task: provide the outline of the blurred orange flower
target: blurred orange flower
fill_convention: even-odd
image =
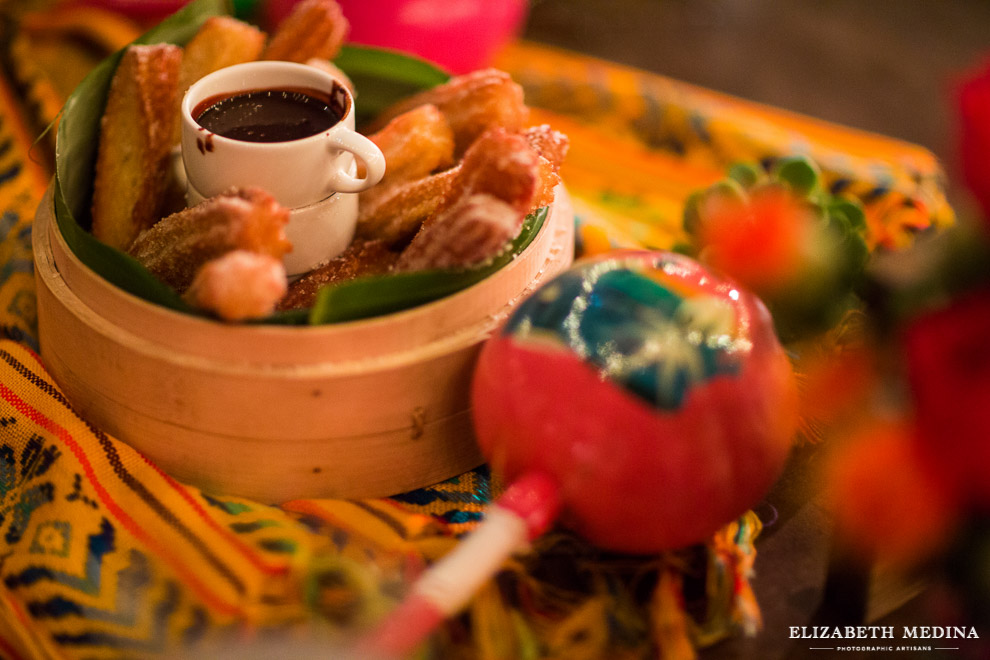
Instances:
[[[809,214],[795,197],[782,189],[754,195],[748,203],[734,200],[722,200],[709,208],[709,213],[700,227],[700,244],[704,246],[702,260],[717,269],[730,275],[744,286],[761,296],[772,296],[793,286],[801,276],[805,265],[805,252],[811,227]]]

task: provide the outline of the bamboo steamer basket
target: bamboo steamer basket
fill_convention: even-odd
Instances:
[[[142,300],[110,284],[83,264],[66,244],[55,222],[52,186],[38,208],[33,234],[41,356],[47,368],[82,417],[137,449],[176,479],[203,489],[268,502],[317,497],[354,498],[386,496],[429,485],[464,472],[484,462],[473,438],[468,387],[480,345],[521,299],[569,265],[573,257],[573,210],[562,186],[538,235],[512,262],[484,280],[456,294],[416,308],[370,319],[323,326],[230,325],[177,312]]]

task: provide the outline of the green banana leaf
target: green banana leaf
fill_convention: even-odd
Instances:
[[[417,92],[436,86],[449,80],[449,75],[428,62],[399,52],[356,45],[345,45],[333,62],[348,75],[357,91],[356,100],[356,123],[359,127],[376,116],[397,101]]]
[[[132,257],[95,239],[89,231],[91,199],[99,131],[109,86],[124,51],[116,52],[92,70],[67,100],[58,128],[54,193],[56,222],[70,249],[88,266],[111,283],[145,300],[182,312],[197,314],[175,291],[160,281]],[[401,310],[445,296],[474,284],[504,265],[529,244],[542,225],[547,213],[545,209],[530,215],[508,253],[486,266],[471,269],[398,274],[347,282],[322,291],[314,310],[277,313],[262,322],[284,324],[341,322]],[[401,98],[445,82],[449,75],[428,62],[402,53],[348,44],[334,61],[350,77],[358,91],[359,122],[372,117]],[[210,16],[231,14],[230,3],[225,0],[195,0],[138,39],[135,43],[186,43]]]

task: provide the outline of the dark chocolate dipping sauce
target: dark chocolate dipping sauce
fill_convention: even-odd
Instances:
[[[202,127],[214,134],[237,140],[253,142],[283,142],[305,138],[329,129],[340,121],[347,113],[347,96],[336,84],[330,93],[310,88],[262,89],[208,98],[198,104],[193,110],[193,116]]]

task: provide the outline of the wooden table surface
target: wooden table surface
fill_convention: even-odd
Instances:
[[[990,3],[985,0],[898,0],[894,2],[866,2],[856,0],[534,0],[524,36],[534,40],[587,53],[749,99],[917,143],[934,151],[942,160],[952,182],[954,172],[954,121],[949,95],[953,77],[990,56]]]

